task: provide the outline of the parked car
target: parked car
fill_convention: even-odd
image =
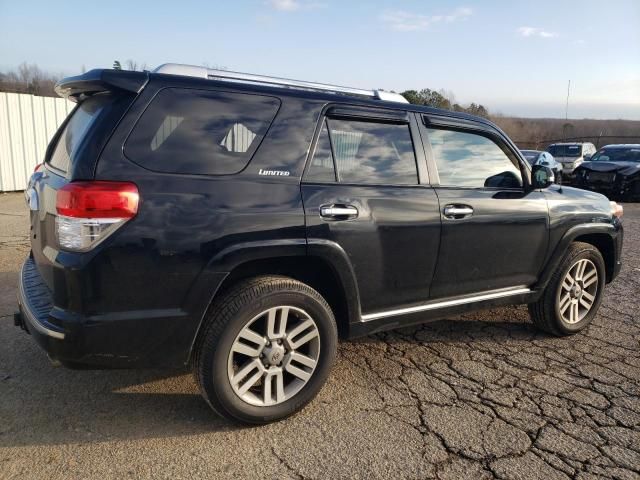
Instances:
[[[563,178],[567,181],[573,181],[574,177],[574,171],[583,161],[588,160],[596,152],[596,148],[592,143],[584,142],[575,142],[571,143],[558,143],[552,144],[547,147],[547,151],[559,162],[563,165]]]
[[[538,165],[547,166],[553,171],[555,179],[555,183],[562,184],[562,177],[563,167],[561,163],[557,162],[553,156],[548,152],[533,150],[520,150],[524,157],[531,166]]]
[[[640,199],[640,144],[619,144],[617,145],[608,145],[599,150],[589,161],[582,164],[576,169],[576,186],[586,189],[603,193],[612,198],[621,198],[627,200]]]
[[[31,250],[19,276],[19,309],[14,322],[28,330],[54,361],[70,367],[170,367],[190,365],[204,397],[215,412],[241,422],[259,424],[281,419],[299,410],[319,392],[334,362],[338,338],[351,338],[498,305],[528,304],[534,324],[553,335],[568,335],[583,330],[597,314],[604,288],[619,273],[623,233],[621,207],[597,193],[551,185],[552,170],[542,165],[530,166],[505,134],[488,119],[409,104],[397,94],[169,64],[150,72],[96,70],[60,81],[55,91],[79,104],[52,139],[43,165],[32,175],[26,195],[31,212]]]

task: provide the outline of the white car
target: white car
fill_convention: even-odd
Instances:
[[[521,150],[521,152],[527,161],[531,166],[536,165],[541,165],[549,167],[554,173],[556,183],[560,184],[562,180],[563,169],[563,165],[554,159],[554,158],[550,153],[536,150]]]
[[[546,150],[555,158],[555,160],[561,163],[563,167],[563,178],[568,179],[573,178],[574,170],[585,161],[590,159],[592,155],[596,153],[596,148],[593,143],[585,142],[568,142],[566,143],[555,143],[548,146]]]

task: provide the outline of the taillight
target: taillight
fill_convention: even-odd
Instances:
[[[138,210],[139,200],[137,185],[127,182],[87,181],[85,182],[73,182],[66,185],[57,192],[56,205],[57,214],[56,221],[56,230],[59,244],[61,248],[74,251],[88,251],[110,235],[127,221],[135,216]]]

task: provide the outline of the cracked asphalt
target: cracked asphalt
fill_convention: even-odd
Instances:
[[[200,397],[189,371],[74,371],[53,367],[28,335],[13,326],[18,268],[28,252],[28,215],[21,194],[0,195],[0,478],[74,479],[171,478],[311,478],[568,479],[640,479],[640,204],[625,204],[625,237],[624,266],[618,279],[607,288],[599,315],[585,332],[569,338],[556,338],[537,332],[530,324],[526,307],[494,309],[340,344],[337,365],[319,396],[303,412],[284,422],[257,428],[238,427],[216,416]]]

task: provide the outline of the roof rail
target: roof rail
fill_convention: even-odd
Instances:
[[[251,74],[224,70],[211,69],[204,67],[179,64],[167,63],[156,68],[152,73],[171,74],[176,75],[191,76],[208,79],[231,81],[235,82],[265,85],[306,90],[323,91],[363,96],[376,99],[395,102],[408,103],[406,99],[401,95],[397,93],[380,90],[370,90],[348,87],[275,77]]]

